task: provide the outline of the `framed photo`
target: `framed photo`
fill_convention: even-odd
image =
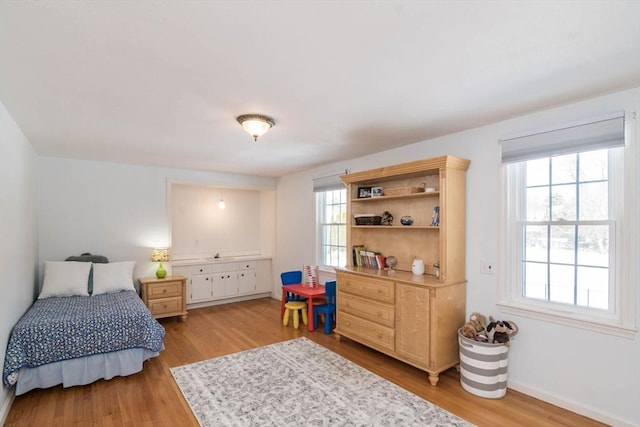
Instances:
[[[360,198],[370,198],[371,196],[371,186],[360,186],[362,187],[358,187],[358,192],[357,197]]]
[[[372,187],[371,190],[371,197],[379,197],[383,196],[383,187]]]

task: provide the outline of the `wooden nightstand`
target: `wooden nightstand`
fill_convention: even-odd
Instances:
[[[140,278],[142,299],[144,303],[149,309],[155,318],[161,318],[175,316],[179,316],[179,321],[186,321],[187,316],[186,303],[186,277],[182,276],[169,276],[162,279],[158,279],[154,277]]]

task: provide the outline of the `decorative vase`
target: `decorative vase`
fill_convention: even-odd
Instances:
[[[403,216],[402,218],[401,216],[400,222],[402,225],[409,226],[413,224],[413,218],[410,216]]]
[[[414,259],[413,263],[412,264],[412,273],[415,275],[423,275],[425,270],[425,268],[423,260],[418,259]]]
[[[165,278],[167,274],[167,272],[165,268],[163,266],[162,262],[159,262],[159,264],[158,268],[156,272],[156,277],[159,279]]]

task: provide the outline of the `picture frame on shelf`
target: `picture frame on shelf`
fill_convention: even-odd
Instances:
[[[379,197],[383,196],[383,187],[375,186],[373,187],[371,187],[371,197]]]
[[[360,186],[358,187],[357,198],[370,198],[371,196],[371,191],[372,187],[370,186]]]

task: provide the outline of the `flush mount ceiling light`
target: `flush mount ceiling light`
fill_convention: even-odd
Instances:
[[[237,117],[237,121],[240,123],[247,133],[248,133],[253,137],[255,142],[261,136],[266,133],[269,129],[275,125],[275,121],[270,117],[264,115],[254,114],[245,114]]]

